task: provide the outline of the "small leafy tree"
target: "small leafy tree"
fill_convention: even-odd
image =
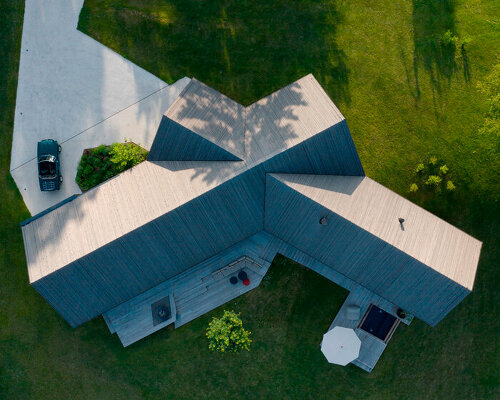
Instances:
[[[224,352],[237,352],[243,349],[249,351],[251,340],[249,337],[251,333],[243,328],[241,319],[238,317],[240,316],[233,311],[229,311],[225,310],[223,316],[219,318],[214,317],[207,329],[206,335],[209,341],[209,349]]]
[[[418,190],[418,185],[416,183],[412,183],[410,186],[409,191],[412,192],[417,192]]]

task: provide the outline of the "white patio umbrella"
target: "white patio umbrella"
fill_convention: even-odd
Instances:
[[[323,340],[321,344],[321,350],[329,362],[332,363],[344,366],[356,359],[359,355],[361,345],[361,341],[354,331],[353,329],[337,326],[323,335]]]

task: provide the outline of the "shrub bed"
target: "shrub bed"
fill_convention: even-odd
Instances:
[[[451,179],[451,175],[449,172],[449,168],[441,159],[441,161],[436,157],[432,156],[427,163],[420,163],[415,167],[416,181],[411,184],[409,188],[410,193],[421,192],[427,192],[428,194],[432,192],[439,193],[448,192],[452,192],[457,188]]]
[[[77,171],[76,182],[82,191],[86,191],[130,168],[138,164],[146,159],[148,152],[144,149],[134,143],[125,141],[124,143],[115,143],[110,146],[104,145],[89,149],[84,150]]]

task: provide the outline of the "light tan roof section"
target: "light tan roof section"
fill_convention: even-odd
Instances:
[[[271,174],[291,188],[376,236],[470,290],[472,290],[482,244],[481,242],[367,177],[328,176],[324,175],[303,175]],[[404,218],[403,231],[399,222],[399,217]]]
[[[86,255],[141,226],[193,199],[224,182],[238,172],[239,162],[150,162],[146,161],[102,184],[71,201],[23,226],[22,230],[25,246],[30,282],[33,282]]]
[[[344,120],[343,116],[311,73],[295,82],[266,97],[247,107],[246,112],[246,131],[245,138],[246,160],[250,162],[277,154],[302,142]]]
[[[33,282],[92,252],[118,238],[203,194],[239,174],[343,120],[342,116],[311,74],[294,83],[251,106],[255,119],[261,112],[262,125],[254,124],[249,134],[257,136],[256,142],[249,140],[251,146],[256,146],[251,158],[240,162],[224,161],[146,161],[91,190],[79,196],[74,200],[22,226],[30,280]],[[237,140],[231,141],[232,134],[238,139],[242,133],[243,108],[234,101],[193,79],[179,99],[169,109],[165,114],[209,140],[223,142],[226,149],[237,155],[230,147],[240,148]],[[218,113],[223,115],[221,125],[217,124]],[[264,112],[265,104],[269,104],[269,113]],[[290,133],[290,138],[286,139],[285,132]],[[261,130],[268,130],[268,135]]]
[[[165,114],[167,117],[231,153],[240,159],[244,159],[245,111],[243,106],[222,94],[193,78],[177,99],[169,108]]]

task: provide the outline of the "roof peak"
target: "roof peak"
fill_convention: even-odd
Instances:
[[[269,155],[281,152],[344,120],[343,116],[311,73],[246,107],[193,78],[165,113],[161,123],[150,153],[150,160],[194,161],[235,161],[242,160],[253,162],[264,159]]]

